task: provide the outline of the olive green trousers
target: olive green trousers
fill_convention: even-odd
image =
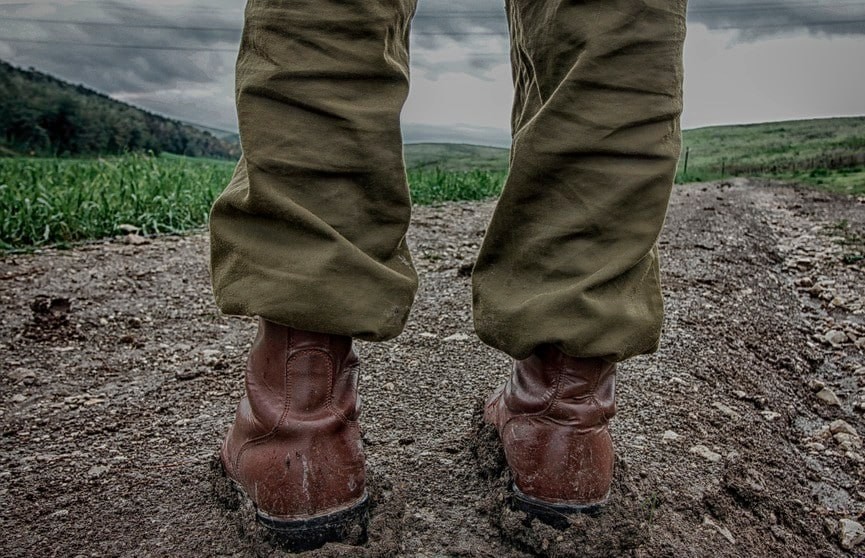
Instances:
[[[682,96],[682,61],[686,0],[507,0],[514,87],[509,175],[485,236],[472,276],[474,323],[480,339],[516,358],[525,358],[540,344],[554,344],[572,356],[599,356],[616,361],[657,349],[663,317],[657,245],[680,152]],[[403,158],[400,113],[409,88],[408,36],[417,0],[248,0],[244,30],[236,67],[236,101],[243,154],[229,185],[213,205],[210,222],[212,283],[217,304],[227,314],[258,316],[297,328],[374,340],[392,339],[403,330],[418,284],[405,237],[412,209]]]

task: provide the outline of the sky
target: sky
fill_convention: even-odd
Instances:
[[[0,59],[21,67],[32,67],[166,116],[230,131],[238,130],[234,102],[234,67],[242,24],[244,0],[0,0]],[[683,127],[865,114],[865,0],[689,0],[686,42]],[[411,31],[411,90],[402,114],[405,141],[448,141],[508,146],[512,90],[504,0],[441,1],[420,0]]]

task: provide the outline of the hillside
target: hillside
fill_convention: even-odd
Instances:
[[[865,193],[865,116],[703,127],[683,131],[683,155],[680,161],[677,182],[694,182],[730,177],[775,177],[798,181],[838,192],[856,194]],[[495,171],[507,169],[508,149],[460,144],[410,144],[405,146],[405,156],[408,167],[414,169],[438,168],[453,171],[476,169]]]
[[[129,150],[140,151],[166,152],[191,156],[231,159],[239,156],[239,148],[235,143],[216,137],[211,133],[146,111],[116,100],[82,85],[75,85],[33,69],[25,70],[0,61],[0,156],[30,155],[47,156],[78,156],[116,154]]]
[[[687,159],[683,156],[679,167],[679,181],[692,182],[732,176],[773,176],[804,182],[827,189],[847,193],[865,193],[865,116],[853,117],[814,119],[738,125],[715,126],[685,130],[683,134],[683,154],[687,151]]]

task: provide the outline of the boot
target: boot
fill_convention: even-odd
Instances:
[[[238,405],[235,422],[230,428],[219,455],[226,474],[254,503],[258,520],[277,534],[281,542],[296,550],[317,547],[325,542],[342,539],[364,519],[366,510],[365,463],[359,427],[360,401],[357,395],[357,358],[351,347],[351,338],[297,330],[262,319],[248,360],[245,382],[246,393]]]
[[[615,364],[599,358],[577,358],[567,355],[550,345],[540,346],[530,358],[515,362],[512,374],[508,381],[494,392],[486,404],[484,416],[486,422],[496,427],[502,442],[507,462],[513,476],[514,504],[520,509],[551,523],[560,523],[564,514],[596,512],[607,501],[613,474],[614,452],[607,422],[615,415]]]

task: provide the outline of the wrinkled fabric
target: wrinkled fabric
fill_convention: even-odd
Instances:
[[[681,146],[682,48],[685,32],[685,0],[507,0],[514,85],[510,171],[472,275],[475,327],[482,340],[518,359],[526,358],[540,344],[554,344],[569,355],[618,361],[657,349],[663,315],[657,246]],[[411,0],[360,1],[356,0],[249,0],[237,68],[236,97],[243,155],[228,186],[211,211],[211,271],[216,301],[223,313],[258,316],[296,328],[381,341],[401,333],[418,285],[405,240],[411,210],[398,119],[408,91],[408,29],[417,3]]]
[[[481,340],[520,359],[527,358],[538,344],[551,343],[573,356],[606,358],[615,362],[657,349],[663,317],[657,242],[663,223],[680,152],[681,136],[679,117],[682,110],[682,48],[685,32],[685,1],[652,0],[509,0],[507,7],[510,21],[515,98],[512,120],[513,139],[510,172],[486,235],[473,274],[474,323]]]

